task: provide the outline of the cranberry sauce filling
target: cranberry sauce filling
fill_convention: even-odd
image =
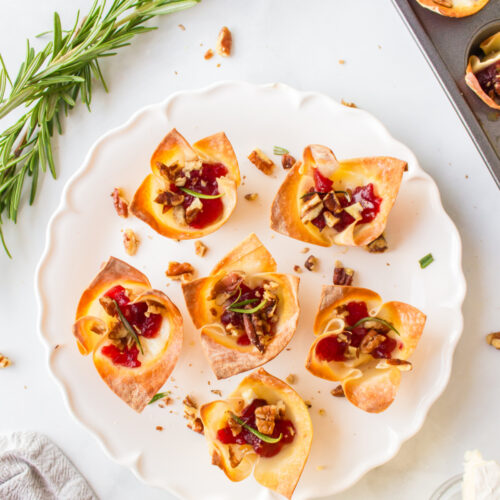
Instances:
[[[247,444],[251,445],[257,454],[264,457],[272,457],[276,455],[280,452],[284,445],[291,443],[294,439],[295,433],[295,429],[292,422],[286,419],[280,419],[275,421],[275,425],[274,430],[270,437],[277,438],[282,434],[282,438],[276,443],[268,443],[260,439],[247,429],[243,428],[237,436],[233,436],[232,432],[228,424],[217,431],[217,439],[224,444],[238,444],[242,445]],[[245,407],[240,418],[253,429],[257,429],[255,419],[255,412],[257,408],[269,404],[263,399],[254,399],[252,403]]]
[[[345,340],[340,340],[337,335],[332,336],[328,336],[318,342],[315,351],[319,359],[329,362],[332,361],[345,361],[348,359],[346,355],[349,345],[358,349],[369,330],[360,325],[354,328],[352,328],[359,320],[368,316],[368,310],[365,302],[352,301],[345,305],[347,313],[345,320],[346,324],[352,329],[341,332],[345,335]],[[397,345],[397,341],[385,334],[386,339],[370,353],[371,356],[378,359],[383,358],[390,359],[393,351]]]
[[[218,188],[217,179],[227,175],[228,171],[224,165],[219,163],[213,164],[203,163],[201,169],[197,170],[192,170],[189,177],[185,176],[187,181],[183,187],[202,194],[209,195],[216,195],[220,194]],[[188,225],[194,228],[202,229],[213,223],[219,219],[223,212],[224,207],[221,198],[208,199],[200,198],[202,209]],[[195,199],[195,197],[186,193],[174,184],[170,184],[170,190],[175,193],[184,195],[183,208],[187,209]]]
[[[500,61],[499,61],[487,67],[475,74],[479,84],[483,90],[487,95],[494,100],[500,98]]]
[[[336,194],[342,208],[346,208],[354,204],[359,202],[362,207],[360,223],[365,224],[374,220],[379,211],[382,199],[375,194],[373,184],[370,183],[364,186],[357,186],[349,197],[341,193]],[[320,197],[324,197],[328,193],[333,190],[333,181],[323,176],[318,169],[314,169],[313,173],[315,185],[315,190],[320,193]],[[341,232],[356,220],[351,215],[343,210],[334,216],[340,219],[333,227],[337,232]],[[325,207],[320,214],[310,222],[321,230],[326,226],[324,215]]]
[[[148,307],[146,302],[131,303],[125,288],[120,285],[116,285],[107,291],[104,295],[116,301],[126,319],[136,331],[138,335],[147,338],[153,338],[157,336],[160,330],[162,319],[162,315],[153,313],[146,314]],[[137,367],[142,365],[137,359],[138,351],[137,346],[122,351],[116,346],[112,344],[103,347],[102,353],[112,359],[115,364],[130,367]]]

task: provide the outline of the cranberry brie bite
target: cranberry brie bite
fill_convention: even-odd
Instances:
[[[457,18],[469,16],[474,14],[481,10],[490,0],[416,0],[420,5],[432,11],[444,16]]]
[[[130,208],[132,213],[148,224],[156,231],[164,236],[180,240],[198,238],[213,232],[225,223],[235,208],[237,197],[237,187],[240,183],[240,174],[237,160],[231,144],[223,132],[202,139],[191,146],[177,130],[173,129],[161,142],[151,158],[151,168],[153,173],[147,176],[135,194]]]
[[[469,59],[465,79],[467,84],[478,96],[485,104],[494,109],[500,110],[500,31],[481,43],[480,47],[484,54],[484,59],[473,54]]]
[[[262,365],[272,359],[284,349],[291,339],[295,331],[299,315],[299,306],[297,294],[299,281],[297,277],[276,272],[276,262],[255,234],[251,234],[219,262],[208,277],[198,279],[183,285],[183,290],[188,310],[196,327],[201,329],[201,341],[204,352],[217,378],[226,378]]]
[[[320,145],[311,145],[305,148],[303,155],[303,163],[296,162],[281,186],[273,202],[271,214],[271,228],[278,232],[302,241],[323,246],[339,245],[364,246],[372,242],[384,231],[389,213],[395,201],[407,163],[397,159],[388,157],[375,157],[338,161],[330,149]]]
[[[137,412],[141,412],[166,381],[176,364],[180,353],[183,335],[182,318],[176,306],[162,292],[152,289],[148,279],[139,271],[121,260],[111,257],[81,296],[78,306],[73,331],[80,353],[86,355],[92,353],[94,363],[99,374],[113,392]]]
[[[368,412],[378,413],[388,408],[394,399],[401,379],[401,372],[411,370],[412,366],[408,359],[415,349],[422,334],[426,319],[425,315],[413,306],[399,302],[382,303],[381,297],[373,291],[359,287],[331,285],[323,287],[320,305],[314,324],[314,333],[318,336],[311,346],[305,367],[314,375],[328,380],[340,382],[347,399],[356,406]]]
[[[255,479],[261,484],[287,498],[291,497],[307,460],[311,445],[313,433],[312,423],[306,406],[300,396],[288,385],[260,368],[242,380],[237,388],[226,401],[214,401],[201,407],[200,412],[213,464],[219,466],[231,481],[241,481],[250,475],[253,468]]]

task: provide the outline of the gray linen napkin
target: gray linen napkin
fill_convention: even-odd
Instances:
[[[98,500],[86,481],[59,448],[45,436],[34,432],[16,432],[9,435],[0,436],[0,499],[5,500]]]

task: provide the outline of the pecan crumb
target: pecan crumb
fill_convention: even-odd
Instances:
[[[310,271],[314,271],[316,268],[318,263],[318,259],[315,256],[311,255],[307,258],[307,259],[304,264],[304,267]]]
[[[294,265],[294,268],[293,268],[295,272],[300,273],[302,273],[302,270],[300,266],[298,265]]]
[[[294,374],[290,374],[286,377],[285,381],[289,384],[294,384],[296,381],[296,376]]]
[[[7,357],[0,353],[0,368],[5,368],[11,365],[12,364],[11,360]]]
[[[321,409],[318,410],[320,416],[326,416],[326,410],[325,410],[321,408]]]
[[[210,391],[220,397],[222,397],[222,393],[221,391],[216,389],[213,389]]]
[[[301,253],[306,254],[304,253],[308,253],[310,249],[308,247],[304,247],[301,251]]]
[[[282,165],[283,169],[287,169],[285,170],[292,168],[293,166],[296,162],[295,158],[292,155],[288,154],[284,154],[282,157]]]
[[[340,261],[336,261],[333,276],[333,285],[351,286],[353,281],[354,274],[354,270],[349,268],[345,268]]]
[[[195,252],[197,256],[203,257],[206,253],[208,249],[208,248],[202,241],[198,240],[195,243]]]
[[[251,201],[253,201],[258,198],[258,194],[256,193],[249,193],[244,196],[246,200]]]
[[[207,60],[211,59],[214,55],[213,51],[212,49],[208,49],[205,53],[204,55],[204,59]]]
[[[136,254],[139,244],[139,240],[136,235],[132,229],[126,229],[123,234],[123,244],[126,252],[129,256],[133,256]]]
[[[185,282],[191,281],[194,277],[195,271],[192,265],[186,262],[182,263],[171,261],[168,266],[168,268],[166,272],[166,276],[174,280]]]
[[[337,62],[341,65],[344,65],[345,64],[345,60],[341,59]]]
[[[128,218],[128,203],[122,195],[120,188],[115,188],[111,194],[115,210],[118,215],[124,218]]]
[[[307,408],[311,408],[312,406],[311,402],[309,400],[305,400],[304,402],[307,407]]]
[[[199,418],[198,406],[194,399],[188,395],[183,399],[184,411],[184,418],[188,420],[187,427],[194,431],[198,433],[203,434],[204,428],[203,423],[200,417]]]
[[[342,385],[338,385],[338,386],[331,390],[331,395],[335,397],[345,397],[344,391]]]
[[[163,431],[163,427],[158,425],[157,427],[156,425],[156,430],[159,431]]]
[[[388,246],[387,242],[383,233],[380,236],[366,246],[367,250],[371,253],[381,253],[385,252],[388,248]]]
[[[357,105],[355,103],[346,101],[343,98],[341,101],[341,104],[347,107],[356,108],[357,108]]]
[[[57,344],[54,346],[54,350],[56,350],[60,348],[60,344]]]
[[[186,29],[184,25],[183,24],[179,24],[178,27],[183,31],[187,30]]]
[[[217,53],[221,56],[226,57],[230,56],[232,47],[232,35],[229,29],[225,26],[220,30],[217,41],[216,48]]]
[[[273,161],[263,152],[258,148],[257,148],[251,152],[248,158],[254,165],[266,175],[271,175],[275,166]]]
[[[487,335],[486,340],[488,344],[500,350],[500,332],[494,332],[496,333],[491,333]]]

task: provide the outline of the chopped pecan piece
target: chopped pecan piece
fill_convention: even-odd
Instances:
[[[300,273],[302,273],[302,270],[300,266],[298,265],[294,265],[294,268],[293,268],[295,272]]]
[[[178,27],[183,31],[187,30],[186,29],[184,25],[183,24],[179,24]]]
[[[323,202],[325,208],[334,214],[336,214],[340,213],[343,209],[335,193],[331,192],[324,197]]]
[[[303,247],[305,248],[301,249],[301,253],[303,253],[304,254],[309,252],[311,250],[307,247]]]
[[[343,99],[341,100],[341,104],[347,107],[356,108],[357,108],[356,104],[352,102],[348,102]]]
[[[236,467],[241,463],[245,456],[248,452],[248,448],[244,448],[240,445],[236,444],[229,444],[228,447],[229,461],[232,468]]]
[[[333,276],[333,285],[351,286],[353,281],[354,275],[354,270],[349,268],[345,268],[340,261],[336,261]]]
[[[99,335],[103,335],[107,330],[106,326],[101,322],[95,322],[90,326],[90,330],[94,333]]]
[[[191,281],[194,277],[195,271],[192,265],[186,262],[182,263],[171,261],[168,266],[168,268],[166,272],[166,276],[174,280],[180,280],[183,282]]]
[[[257,199],[258,195],[257,193],[249,193],[244,196],[246,200],[251,201],[253,201]]]
[[[203,208],[203,204],[199,198],[194,198],[194,199],[185,211],[185,219],[188,224],[192,223],[196,218]]]
[[[211,391],[211,392],[219,396],[220,397],[222,397],[222,392],[220,390],[214,389],[212,390]]]
[[[324,211],[323,214],[324,219],[327,226],[331,228],[332,227],[339,221],[339,218],[335,217],[332,213],[328,211]]]
[[[204,59],[207,60],[211,59],[214,55],[214,53],[212,49],[208,49],[205,53],[204,55]]]
[[[242,429],[242,425],[237,422],[232,416],[232,412],[228,412],[227,411],[228,415],[227,423],[231,431],[233,436],[237,436],[241,431]]]
[[[290,374],[286,377],[285,381],[289,384],[294,384],[296,382],[296,378],[297,378],[294,374]]]
[[[310,271],[314,271],[316,268],[318,263],[318,259],[315,256],[311,255],[305,260],[304,267]]]
[[[265,348],[262,344],[259,337],[264,334],[263,333],[261,322],[256,314],[251,315],[247,314],[243,314],[244,325],[244,329],[250,341],[261,353],[264,352]]]
[[[500,332],[495,332],[497,333],[491,333],[487,335],[486,340],[488,344],[500,350]]]
[[[203,434],[204,428],[203,423],[200,417],[199,418],[198,406],[192,397],[188,395],[183,399],[184,411],[184,418],[188,420],[187,427],[194,431],[198,433]]]
[[[342,385],[338,385],[338,386],[331,390],[331,395],[335,397],[345,397],[344,391]]]
[[[384,342],[386,338],[385,336],[380,334],[374,329],[370,329],[363,338],[360,344],[359,348],[361,353],[369,354],[370,353]]]
[[[12,364],[10,359],[6,356],[0,353],[0,368],[5,368],[11,365]]]
[[[119,188],[115,188],[111,194],[116,212],[119,216],[126,218],[128,217],[128,203],[123,197]]]
[[[122,322],[123,321],[116,321],[111,328],[109,334],[109,338],[113,340],[117,340],[124,339],[126,338],[128,334],[128,330],[127,330]]]
[[[208,248],[202,241],[198,240],[195,243],[195,252],[197,256],[203,257],[206,253],[208,249]]]
[[[116,307],[114,303],[113,299],[107,296],[102,296],[98,299],[100,304],[108,315],[111,316],[116,316],[117,314]]]
[[[125,250],[128,255],[133,256],[136,254],[139,245],[139,241],[136,235],[132,229],[126,229],[123,234],[123,242]]]
[[[268,435],[272,435],[274,430],[275,424],[276,419],[284,415],[284,404],[281,402],[283,406],[281,408],[277,405],[266,405],[259,407],[255,410],[255,420],[258,431],[264,434]]]
[[[381,234],[380,236],[366,246],[367,250],[371,253],[381,253],[385,252],[388,248],[388,245],[386,240],[384,234]]]
[[[296,162],[295,158],[291,155],[289,154],[286,154],[282,155],[282,165],[283,169],[287,169],[285,170],[292,168],[293,166]]]
[[[170,191],[161,191],[158,195],[153,202],[158,203],[163,205],[163,212],[164,214],[169,208],[177,206],[183,203],[184,199],[184,194],[174,193]]]
[[[247,158],[261,171],[266,175],[271,175],[275,166],[274,162],[263,152],[260,149],[256,148]]]
[[[217,41],[216,48],[217,53],[221,56],[226,57],[230,56],[232,47],[232,35],[229,29],[225,26],[220,30]]]
[[[377,369],[385,369],[391,367],[397,367],[401,371],[412,371],[412,366],[411,362],[405,360],[397,359],[381,359],[376,366]]]

